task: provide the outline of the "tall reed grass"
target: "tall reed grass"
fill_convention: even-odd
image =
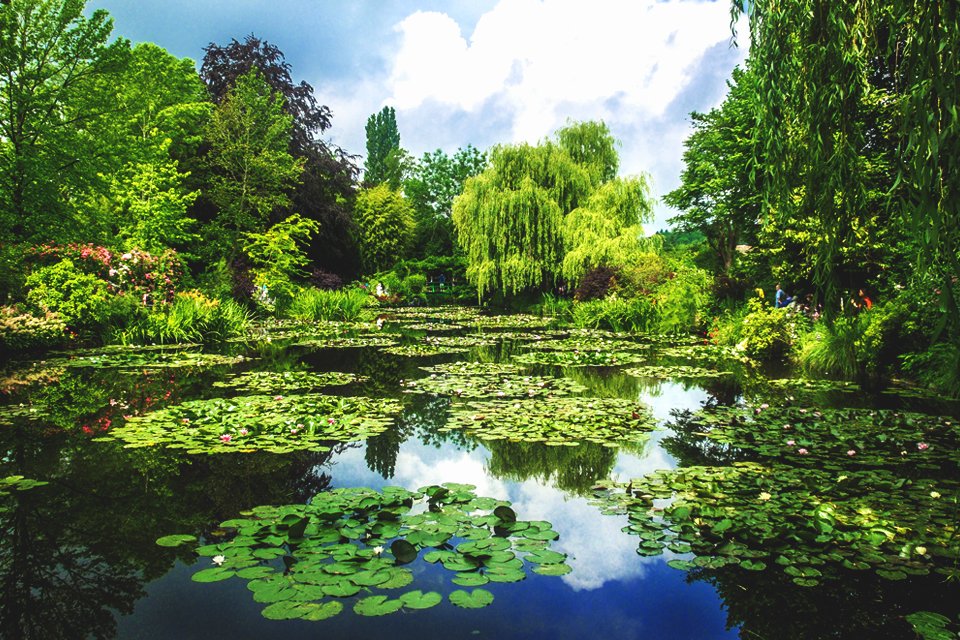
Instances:
[[[333,291],[310,288],[303,288],[295,294],[286,312],[289,317],[303,321],[324,321],[328,320],[347,321],[356,321],[362,317],[364,310],[371,300],[369,294],[360,289],[344,289]]]

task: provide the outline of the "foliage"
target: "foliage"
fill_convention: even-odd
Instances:
[[[386,184],[362,190],[357,197],[354,212],[355,219],[358,226],[358,244],[360,249],[362,269],[368,274],[389,269],[396,261],[404,256],[409,246],[414,228],[412,209],[410,204],[402,194],[389,188]]]
[[[403,184],[403,191],[411,201],[416,222],[413,246],[413,255],[424,258],[453,255],[456,244],[452,216],[454,199],[462,193],[465,181],[484,170],[488,156],[471,145],[461,148],[451,157],[439,149],[431,153],[425,153],[413,166],[411,172]]]
[[[211,173],[208,197],[218,208],[218,225],[232,237],[232,232],[257,232],[275,211],[290,205],[288,190],[297,184],[302,174],[304,161],[293,157],[288,150],[291,137],[292,117],[283,112],[284,96],[272,92],[261,71],[253,70],[239,77],[212,114],[205,134],[211,148],[206,163]]]
[[[610,291],[616,284],[617,277],[620,273],[619,269],[608,266],[596,266],[583,274],[574,292],[574,299],[579,302],[596,300],[605,298]]]
[[[90,155],[99,147],[100,119],[117,109],[110,97],[97,91],[97,82],[114,83],[129,54],[129,43],[120,39],[108,43],[113,25],[105,10],[96,10],[85,16],[83,0],[10,0],[0,11],[0,114],[0,150],[0,241],[67,241],[92,230],[84,221],[83,212],[64,194],[82,192],[102,179]]]
[[[41,265],[50,266],[62,260],[70,260],[76,268],[87,274],[95,276],[106,284],[108,291],[115,294],[128,294],[145,305],[170,302],[183,275],[183,265],[175,250],[166,250],[158,255],[135,249],[120,253],[98,245],[70,243],[65,245],[44,244],[37,247],[32,251],[31,259]]]
[[[364,168],[364,183],[367,188],[387,183],[393,191],[399,189],[402,176],[396,161],[397,154],[401,152],[400,143],[400,136],[396,121],[396,115],[393,107],[386,106],[379,112],[370,116],[365,126],[367,155]]]
[[[286,453],[297,450],[327,451],[329,442],[361,440],[385,430],[401,406],[395,400],[303,394],[289,396],[251,395],[225,399],[190,400],[174,406],[130,418],[122,425],[115,426],[103,440],[120,440],[128,447],[153,447],[159,445],[192,453],[212,454],[263,450],[275,453]]]
[[[657,329],[659,333],[668,334],[689,333],[700,328],[703,323],[704,315],[709,303],[710,279],[708,274],[700,269],[681,264],[656,289],[652,295],[658,318]]]
[[[226,388],[252,394],[288,394],[296,392],[311,391],[322,387],[347,385],[363,379],[353,374],[338,372],[327,372],[317,373],[305,371],[286,371],[282,372],[266,371],[249,371],[239,374],[235,374],[222,381],[214,382],[212,386],[218,388]]]
[[[573,324],[579,328],[598,329],[606,329],[619,333],[644,333],[656,331],[659,319],[657,311],[649,297],[639,297],[624,299],[617,297],[610,297],[605,299],[576,303],[573,307]]]
[[[116,331],[115,336],[122,344],[217,343],[245,336],[251,323],[250,313],[235,301],[211,299],[198,291],[177,293],[171,305],[155,306],[146,314]]]
[[[735,69],[728,85],[728,94],[721,106],[705,114],[694,112],[691,116],[694,131],[684,143],[684,169],[679,187],[664,197],[666,203],[681,210],[681,214],[670,219],[678,232],[701,232],[717,258],[723,273],[728,273],[735,261],[737,243],[752,243],[760,213],[758,158],[759,154],[755,133],[754,96],[754,75],[751,65],[745,70]]]
[[[23,312],[15,307],[0,307],[0,352],[23,352],[53,348],[60,346],[67,340],[67,326],[57,313],[48,313],[41,316]]]
[[[618,443],[642,440],[656,423],[646,410],[627,400],[598,398],[535,398],[516,400],[490,400],[453,406],[450,420],[442,430],[463,429],[483,440],[518,440],[528,442],[542,442],[550,446],[578,446],[582,443],[589,442],[615,448]]]
[[[644,177],[612,179],[602,184],[583,205],[573,210],[564,218],[563,229],[565,248],[561,273],[573,286],[591,269],[600,266],[625,267],[635,263],[643,249],[641,242],[643,231],[641,223],[651,220],[653,202],[649,192],[649,187]]]
[[[343,288],[343,281],[341,277],[333,273],[328,272],[321,269],[313,269],[310,274],[309,280],[311,285],[321,290],[337,290]]]
[[[302,218],[299,214],[293,214],[261,233],[243,233],[243,251],[250,259],[253,266],[252,272],[254,287],[263,288],[274,302],[282,307],[289,303],[295,293],[294,279],[304,275],[302,268],[309,262],[299,245],[306,243],[318,227],[315,221]]]
[[[765,304],[756,297],[748,301],[748,313],[744,316],[740,330],[738,347],[750,357],[758,360],[773,361],[780,360],[786,357],[790,350],[793,343],[789,314],[785,309],[779,309]]]
[[[445,363],[421,368],[431,374],[425,378],[401,381],[401,385],[406,393],[426,393],[460,398],[481,399],[504,398],[544,398],[581,393],[585,388],[569,379],[524,375],[517,365],[461,362]]]
[[[365,290],[358,288],[351,288],[334,291],[311,288],[304,288],[298,290],[295,294],[286,313],[291,317],[300,320],[311,322],[333,320],[352,322],[361,319],[364,310],[371,301],[369,294]]]
[[[300,181],[290,195],[293,211],[283,211],[280,215],[296,212],[319,223],[320,228],[308,250],[311,261],[323,269],[350,277],[356,276],[358,258],[352,237],[354,230],[351,214],[355,178],[357,173],[353,157],[338,147],[324,140],[320,135],[332,126],[332,118],[329,108],[318,103],[312,86],[305,82],[294,83],[291,76],[291,68],[284,55],[276,46],[251,34],[241,42],[233,39],[226,47],[212,43],[204,49],[205,55],[201,65],[200,74],[215,102],[220,104],[241,77],[256,67],[275,94],[283,97],[283,111],[293,118],[289,149],[293,157],[305,161]]]
[[[89,332],[98,330],[108,321],[109,297],[106,283],[94,276],[83,272],[75,267],[71,260],[65,259],[53,265],[40,267],[28,276],[26,282],[27,292],[27,301],[31,308],[45,314],[52,313],[57,314],[67,326],[77,331]]]
[[[224,521],[219,527],[232,532],[229,539],[198,547],[201,557],[212,557],[212,564],[193,574],[193,580],[202,583],[221,581],[234,576],[246,579],[256,601],[267,605],[262,612],[267,619],[323,620],[341,613],[343,599],[366,594],[354,602],[353,612],[365,616],[387,615],[404,609],[419,610],[436,606],[444,599],[439,592],[407,591],[394,600],[385,595],[366,595],[371,590],[394,590],[409,586],[423,571],[423,567],[404,568],[415,561],[437,564],[454,573],[453,584],[474,587],[492,582],[509,583],[525,580],[524,561],[535,566],[534,571],[546,575],[562,575],[570,571],[565,554],[549,550],[549,543],[559,537],[548,522],[519,520],[508,502],[475,496],[472,485],[449,483],[423,487],[416,492],[388,486],[381,493],[366,488],[338,489],[316,495],[308,505],[257,506],[244,517]],[[454,590],[447,596],[454,606],[479,609],[494,602],[491,592],[478,588],[470,591]],[[156,544],[170,546],[192,543],[194,536],[181,534],[161,537]],[[286,570],[265,565],[260,561],[287,557]],[[415,511],[411,507],[423,504],[427,508]]]
[[[548,141],[538,145],[496,146],[491,152],[489,165],[482,173],[465,181],[463,194],[454,201],[453,218],[460,245],[465,253],[468,265],[466,276],[475,287],[479,297],[491,291],[513,296],[527,289],[549,288],[557,278],[564,254],[563,221],[568,213],[585,203],[596,186],[591,170],[604,165],[604,158],[581,157],[582,164],[570,156],[561,144]],[[613,142],[605,138],[593,145],[583,141],[575,148],[580,152],[604,149]]]

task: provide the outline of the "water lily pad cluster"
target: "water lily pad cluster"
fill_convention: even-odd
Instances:
[[[519,366],[507,364],[455,362],[421,368],[431,373],[428,377],[400,382],[406,393],[427,393],[462,398],[488,399],[503,398],[538,398],[581,393],[586,390],[583,386],[570,379],[523,375]]]
[[[381,347],[388,347],[396,345],[398,341],[396,336],[388,334],[374,333],[351,336],[324,338],[300,338],[292,346],[308,347],[324,349],[325,348]]]
[[[624,443],[645,441],[647,433],[656,427],[656,422],[648,410],[631,401],[621,399],[572,397],[568,398],[542,398],[463,403],[452,407],[450,420],[442,430],[463,429],[482,440],[506,440],[522,442],[540,442],[553,446],[577,446],[583,442],[591,442],[615,448]]]
[[[445,354],[460,353],[466,352],[468,348],[440,345],[429,343],[414,343],[384,348],[383,351],[394,355],[409,357],[427,357]]]
[[[473,347],[493,346],[500,342],[501,338],[499,334],[470,334],[458,336],[427,336],[422,340],[425,344],[437,347],[452,347],[457,348],[464,347],[468,348]]]
[[[566,367],[601,366],[619,366],[641,362],[648,360],[648,356],[639,353],[622,351],[590,350],[573,350],[571,351],[532,351],[514,356],[515,361],[528,364],[560,365]]]
[[[637,552],[653,556],[665,550],[695,554],[693,561],[671,560],[670,565],[684,569],[737,565],[748,570],[783,570],[797,585],[812,586],[850,570],[871,570],[885,579],[896,580],[933,571],[954,575],[960,562],[960,522],[957,518],[956,496],[960,494],[960,432],[950,418],[886,411],[858,410],[820,410],[762,406],[705,410],[688,418],[687,431],[699,429],[699,436],[742,452],[742,460],[727,466],[694,466],[659,472],[626,483],[599,486],[596,495],[603,510],[628,512],[631,521],[627,531],[642,538]],[[654,506],[657,499],[671,501],[664,509]],[[904,503],[918,507],[904,510]]]
[[[554,318],[550,317],[543,317],[526,314],[514,314],[512,315],[479,315],[470,322],[473,326],[485,328],[488,327],[498,327],[516,329],[538,329],[553,326],[556,322]]]
[[[705,363],[717,367],[724,367],[734,363],[748,364],[752,362],[748,357],[730,347],[720,345],[706,344],[690,344],[661,348],[658,352],[661,357],[676,359],[691,360],[702,364]]]
[[[816,409],[792,406],[786,407],[762,404],[752,407],[725,407],[701,411],[692,416],[691,424],[698,427],[710,439],[768,458],[789,460],[793,464],[839,472],[858,467],[892,467],[924,465],[930,468],[948,467],[960,469],[960,424],[955,418],[900,411],[864,409]]]
[[[437,320],[457,322],[457,323],[473,321],[479,314],[479,309],[473,307],[451,306],[445,306],[441,307],[418,307],[398,308],[391,311],[392,315],[401,320],[429,320],[433,321]]]
[[[652,348],[649,343],[636,342],[602,334],[598,335],[586,334],[576,334],[559,339],[540,341],[529,348],[536,350],[573,352],[571,351],[592,352],[606,352],[610,353],[621,352],[638,351]]]
[[[507,502],[475,496],[473,486],[449,483],[442,486],[434,485],[415,491],[387,486],[381,493],[366,488],[340,489],[316,495],[309,505],[269,506],[257,507],[243,517],[223,522],[220,529],[228,533],[225,539],[198,547],[197,553],[210,563],[192,576],[195,582],[214,582],[236,577],[247,580],[255,601],[266,605],[262,612],[266,618],[320,620],[339,614],[348,605],[357,615],[374,616],[438,606],[445,598],[454,606],[477,609],[493,603],[493,593],[480,587],[492,582],[518,582],[527,578],[526,568],[545,575],[562,575],[570,571],[565,555],[549,549],[550,542],[559,537],[547,521],[520,521]],[[446,594],[412,588],[416,575],[425,570],[428,562],[453,574],[451,582],[460,587]],[[162,537],[157,544],[168,546],[192,543],[192,535]]]
[[[287,394],[299,391],[307,391],[329,386],[341,386],[360,381],[364,378],[354,374],[334,371],[328,372],[288,371],[283,372],[261,371],[251,371],[231,376],[224,380],[214,382],[212,386],[220,388],[226,388],[254,394]]]
[[[124,424],[115,427],[99,441],[120,440],[128,447],[163,446],[167,448],[185,450],[189,453],[215,453],[264,451],[282,453],[299,450],[324,451],[329,450],[328,442],[345,442],[362,440],[385,431],[402,408],[396,400],[304,394],[289,396],[257,395],[187,401],[177,405],[128,419]]]
[[[77,368],[86,367],[100,369],[110,368],[139,370],[157,368],[199,368],[234,365],[251,360],[243,355],[228,355],[181,349],[172,349],[168,348],[151,350],[144,348],[125,350],[112,349],[98,354],[64,358],[56,362],[64,366]]]
[[[403,326],[407,329],[417,331],[430,331],[434,332],[455,331],[465,328],[461,325],[452,323],[432,322],[418,322],[416,323],[406,324]]]
[[[666,379],[687,378],[717,378],[731,375],[731,372],[725,371],[721,371],[690,365],[647,365],[649,366],[635,367],[626,369],[622,372],[632,377]]]

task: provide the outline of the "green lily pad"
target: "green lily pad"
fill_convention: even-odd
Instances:
[[[157,545],[165,547],[176,547],[188,543],[197,541],[196,536],[187,534],[176,534],[172,535],[164,536],[156,540]]]
[[[356,602],[353,609],[355,613],[365,616],[380,616],[394,613],[399,610],[404,606],[404,602],[399,599],[390,599],[386,596],[382,595],[377,595],[364,598]]]
[[[469,609],[483,608],[493,603],[494,598],[493,594],[486,590],[478,588],[470,592],[462,590],[455,590],[449,594],[449,601],[456,606]]]

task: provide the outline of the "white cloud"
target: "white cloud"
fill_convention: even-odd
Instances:
[[[688,111],[709,109],[719,103],[726,90],[724,83],[734,65],[745,59],[746,47],[730,48],[729,4],[725,2],[628,0],[503,0],[479,18],[472,34],[465,34],[452,18],[439,12],[415,12],[396,25],[400,45],[392,59],[384,103],[396,106],[405,146],[417,155],[422,151],[471,143],[481,147],[500,142],[538,141],[562,126],[568,120],[603,119],[623,145],[621,174],[651,173],[655,194],[661,195],[679,184],[683,140],[689,132]],[[438,131],[438,124],[461,123],[460,139]],[[654,227],[661,227],[668,214],[659,206]],[[499,113],[493,127],[487,124],[494,106]]]

